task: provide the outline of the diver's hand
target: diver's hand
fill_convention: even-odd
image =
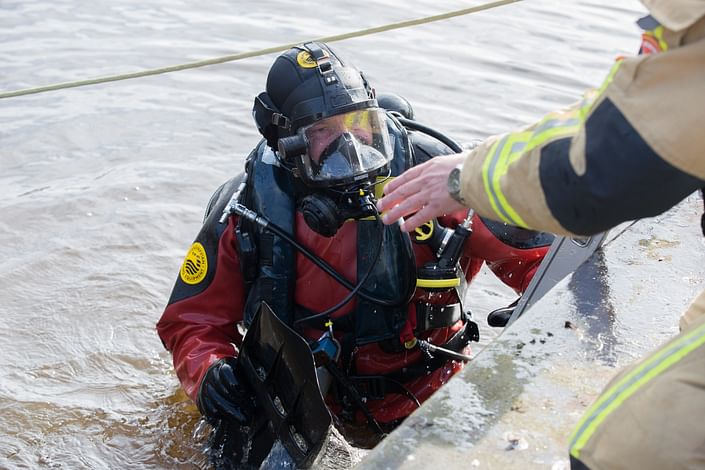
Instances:
[[[237,365],[237,359],[233,357],[228,357],[219,360],[211,366],[205,375],[200,387],[197,402],[198,407],[202,415],[212,424],[218,420],[224,419],[242,425],[250,424],[254,415],[254,404],[253,399],[243,385]]]
[[[466,154],[462,153],[452,155],[438,156],[424,163],[411,168],[385,186],[385,196],[379,200],[377,206],[380,211],[387,211],[383,216],[384,224],[392,224],[402,217],[414,214],[402,223],[401,228],[403,232],[411,232],[419,226],[436,217],[465,209],[463,205],[452,198],[447,189],[447,180],[452,169],[463,162]]]

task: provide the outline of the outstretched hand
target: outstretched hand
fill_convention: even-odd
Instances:
[[[435,157],[424,163],[411,168],[385,186],[385,196],[379,200],[377,206],[380,212],[385,211],[382,221],[386,224],[391,224],[403,217],[414,214],[402,223],[401,228],[403,232],[410,232],[433,218],[465,209],[463,205],[452,198],[447,189],[447,180],[452,169],[464,161],[465,154],[455,154]]]

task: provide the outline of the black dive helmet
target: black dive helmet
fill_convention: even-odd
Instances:
[[[376,175],[391,162],[393,154],[384,111],[378,105],[374,92],[360,71],[344,63],[326,44],[311,42],[291,49],[277,57],[268,74],[266,91],[255,98],[253,113],[258,129],[278,156],[280,162],[298,176],[310,193],[301,199],[300,205],[307,223],[315,231],[326,236],[332,236],[347,218],[367,217],[375,213],[374,202],[368,197],[360,197],[359,188],[370,185]]]
[[[296,165],[296,173],[308,187],[329,187],[345,185],[364,179],[390,162],[392,155],[390,141],[382,111],[379,107],[372,89],[360,71],[345,63],[325,44],[312,42],[291,49],[277,57],[269,72],[265,92],[256,97],[253,112],[258,129],[285,164]]]

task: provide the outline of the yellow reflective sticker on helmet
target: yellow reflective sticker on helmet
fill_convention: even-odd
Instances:
[[[316,62],[313,58],[308,51],[300,51],[297,56],[297,64],[303,68],[313,68],[317,66]]]
[[[207,258],[205,250],[202,244],[196,241],[189,250],[185,258],[180,271],[180,277],[186,284],[193,285],[200,283],[205,277],[207,272],[208,266]]]

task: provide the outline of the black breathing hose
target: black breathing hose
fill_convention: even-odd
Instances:
[[[414,120],[408,119],[395,114],[395,118],[403,125],[412,129],[417,130],[435,138],[445,144],[454,151],[458,153],[463,152],[464,150],[461,145],[451,138],[432,128],[422,124]]]
[[[359,295],[369,301],[369,298],[362,296],[360,290],[371,274],[375,266],[375,262],[373,262],[357,284],[340,302],[322,312],[305,317],[294,321],[295,326],[302,323],[327,317],[347,304],[355,295]],[[379,259],[383,242],[384,234],[383,230],[380,230],[380,235],[373,260]],[[378,213],[375,213],[375,219],[379,228],[382,228],[382,223]],[[375,302],[379,303],[377,298]],[[338,275],[340,274],[334,271]]]
[[[374,263],[361,281],[356,285],[345,278],[326,262],[314,254],[306,247],[297,241],[289,234],[281,228],[264,217],[257,214],[241,205],[233,211],[237,214],[257,224],[279,236],[298,250],[308,259],[342,285],[360,297],[371,302],[388,307],[398,307],[404,305],[408,302],[410,295],[405,295],[402,300],[392,301],[377,298],[361,290],[362,285],[370,274]],[[377,250],[381,250],[383,232],[380,236],[380,242]],[[376,214],[376,221],[381,222],[378,214]],[[375,259],[379,256],[378,252]]]

